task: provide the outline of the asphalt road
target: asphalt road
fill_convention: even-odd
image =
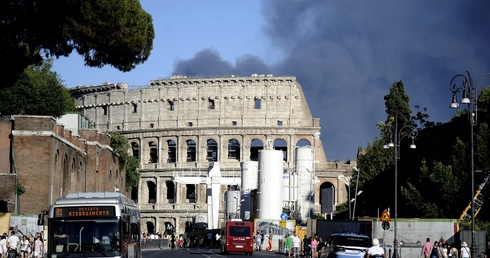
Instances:
[[[172,250],[168,247],[164,247],[161,249],[144,249],[142,253],[143,258],[156,258],[167,257],[190,258],[195,258],[204,257],[208,258],[215,257],[235,257],[233,258],[242,257],[251,257],[242,253],[235,253],[221,254],[220,249],[215,248],[211,249],[205,248],[181,248]],[[268,258],[275,257],[287,257],[283,254],[281,254],[271,251],[269,252],[265,251],[254,251],[252,257],[260,257]]]

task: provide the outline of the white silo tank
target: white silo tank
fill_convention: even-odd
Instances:
[[[249,191],[242,192],[244,191],[241,192],[240,207],[240,218],[245,221],[251,220],[252,218],[252,205],[251,192]]]
[[[295,163],[295,170],[298,176],[298,204],[300,208],[301,218],[303,221],[311,217],[311,209],[313,205],[311,201],[313,192],[314,161],[314,149],[310,146],[305,146],[296,148]]]
[[[291,200],[292,194],[291,195],[292,190],[291,185],[291,177],[292,175],[288,173],[284,173],[282,177],[282,199],[284,204],[288,204]]]
[[[280,219],[280,215],[282,214],[282,185],[283,167],[283,152],[280,150],[267,149],[259,151],[259,166],[258,202],[257,219]]]
[[[247,191],[256,190],[258,187],[258,162],[256,161],[243,161],[245,162],[241,162],[241,191]]]
[[[226,191],[225,196],[225,213],[227,216],[227,218],[239,218],[240,206],[240,191]]]

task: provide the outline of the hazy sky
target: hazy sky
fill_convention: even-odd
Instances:
[[[353,0],[331,1],[305,0],[211,0],[207,1],[197,0],[162,1],[142,0],[142,7],[152,15],[156,34],[153,51],[148,61],[126,74],[108,66],[101,69],[84,67],[82,58],[75,55],[55,61],[54,67],[68,86],[123,82],[133,86],[149,85],[150,80],[168,77],[175,74],[193,76],[272,74],[276,76],[295,76],[303,89],[314,117],[320,118],[322,130],[321,137],[328,160],[356,158],[358,147],[365,147],[379,134],[375,123],[386,120],[384,97],[394,82],[402,80],[409,96],[413,114],[417,111],[414,106],[426,107],[431,121],[447,123],[455,112],[449,108],[451,97],[449,82],[454,75],[469,70],[475,83],[480,75],[490,71],[490,1],[425,1],[417,0],[409,1]],[[490,76],[481,80],[477,87],[480,89],[490,84]]]

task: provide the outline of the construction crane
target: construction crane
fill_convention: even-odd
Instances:
[[[475,212],[474,216],[476,217],[480,210],[482,205],[483,205],[484,197],[481,193],[482,190],[490,178],[490,174],[488,174],[478,188],[473,198],[473,199],[465,209],[458,220],[459,223],[462,222],[472,223],[472,218],[471,214],[468,214],[468,212],[471,208],[472,202],[474,202],[475,207]]]

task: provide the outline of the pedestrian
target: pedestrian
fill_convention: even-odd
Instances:
[[[374,257],[381,258],[386,258],[386,256],[384,250],[384,249],[379,246],[379,241],[377,238],[373,238],[372,243],[373,246],[368,249],[367,254],[367,258]]]
[[[42,241],[40,236],[37,236],[35,241],[34,242],[34,256],[35,258],[39,258],[41,257],[43,253],[43,249],[44,245]]]
[[[460,252],[460,257],[463,258],[469,258],[471,257],[470,250],[467,243],[466,242],[462,242]]]
[[[273,236],[272,231],[270,231],[268,237],[268,247],[266,249],[267,251],[271,251],[272,247],[272,242]]]
[[[290,234],[288,233],[287,235],[286,233],[285,244],[286,251],[288,258],[291,257],[292,242],[292,238]]]
[[[317,258],[318,257],[318,253],[317,249],[318,245],[318,241],[316,235],[314,235],[311,240],[311,244],[310,242],[312,252],[312,256],[313,258]]]
[[[7,253],[7,241],[5,235],[1,235],[0,238],[0,256],[1,258],[5,258]]]
[[[262,240],[262,234],[261,236],[260,232],[257,232],[256,239],[256,251],[260,251],[261,250]]]
[[[427,238],[425,243],[424,244],[422,248],[421,255],[426,258],[430,258],[430,255],[432,251],[432,246],[433,248],[431,241],[430,243],[430,238]]]
[[[29,252],[30,244],[28,239],[27,236],[24,235],[22,238],[20,245],[21,254],[21,258],[29,258]]]
[[[20,239],[15,235],[15,231],[12,230],[11,232],[11,236],[7,239],[9,249],[16,254],[14,255],[17,256],[17,249],[20,243]]]
[[[210,232],[208,232],[207,235],[208,245],[209,243],[209,248],[211,248],[213,243],[213,234]]]
[[[431,251],[431,253],[430,258],[441,258],[442,256],[442,255],[439,248],[439,243],[436,241],[435,240]]]
[[[301,240],[297,235],[295,232],[292,238],[293,252],[293,257],[299,257],[299,252],[301,245],[302,241]]]

